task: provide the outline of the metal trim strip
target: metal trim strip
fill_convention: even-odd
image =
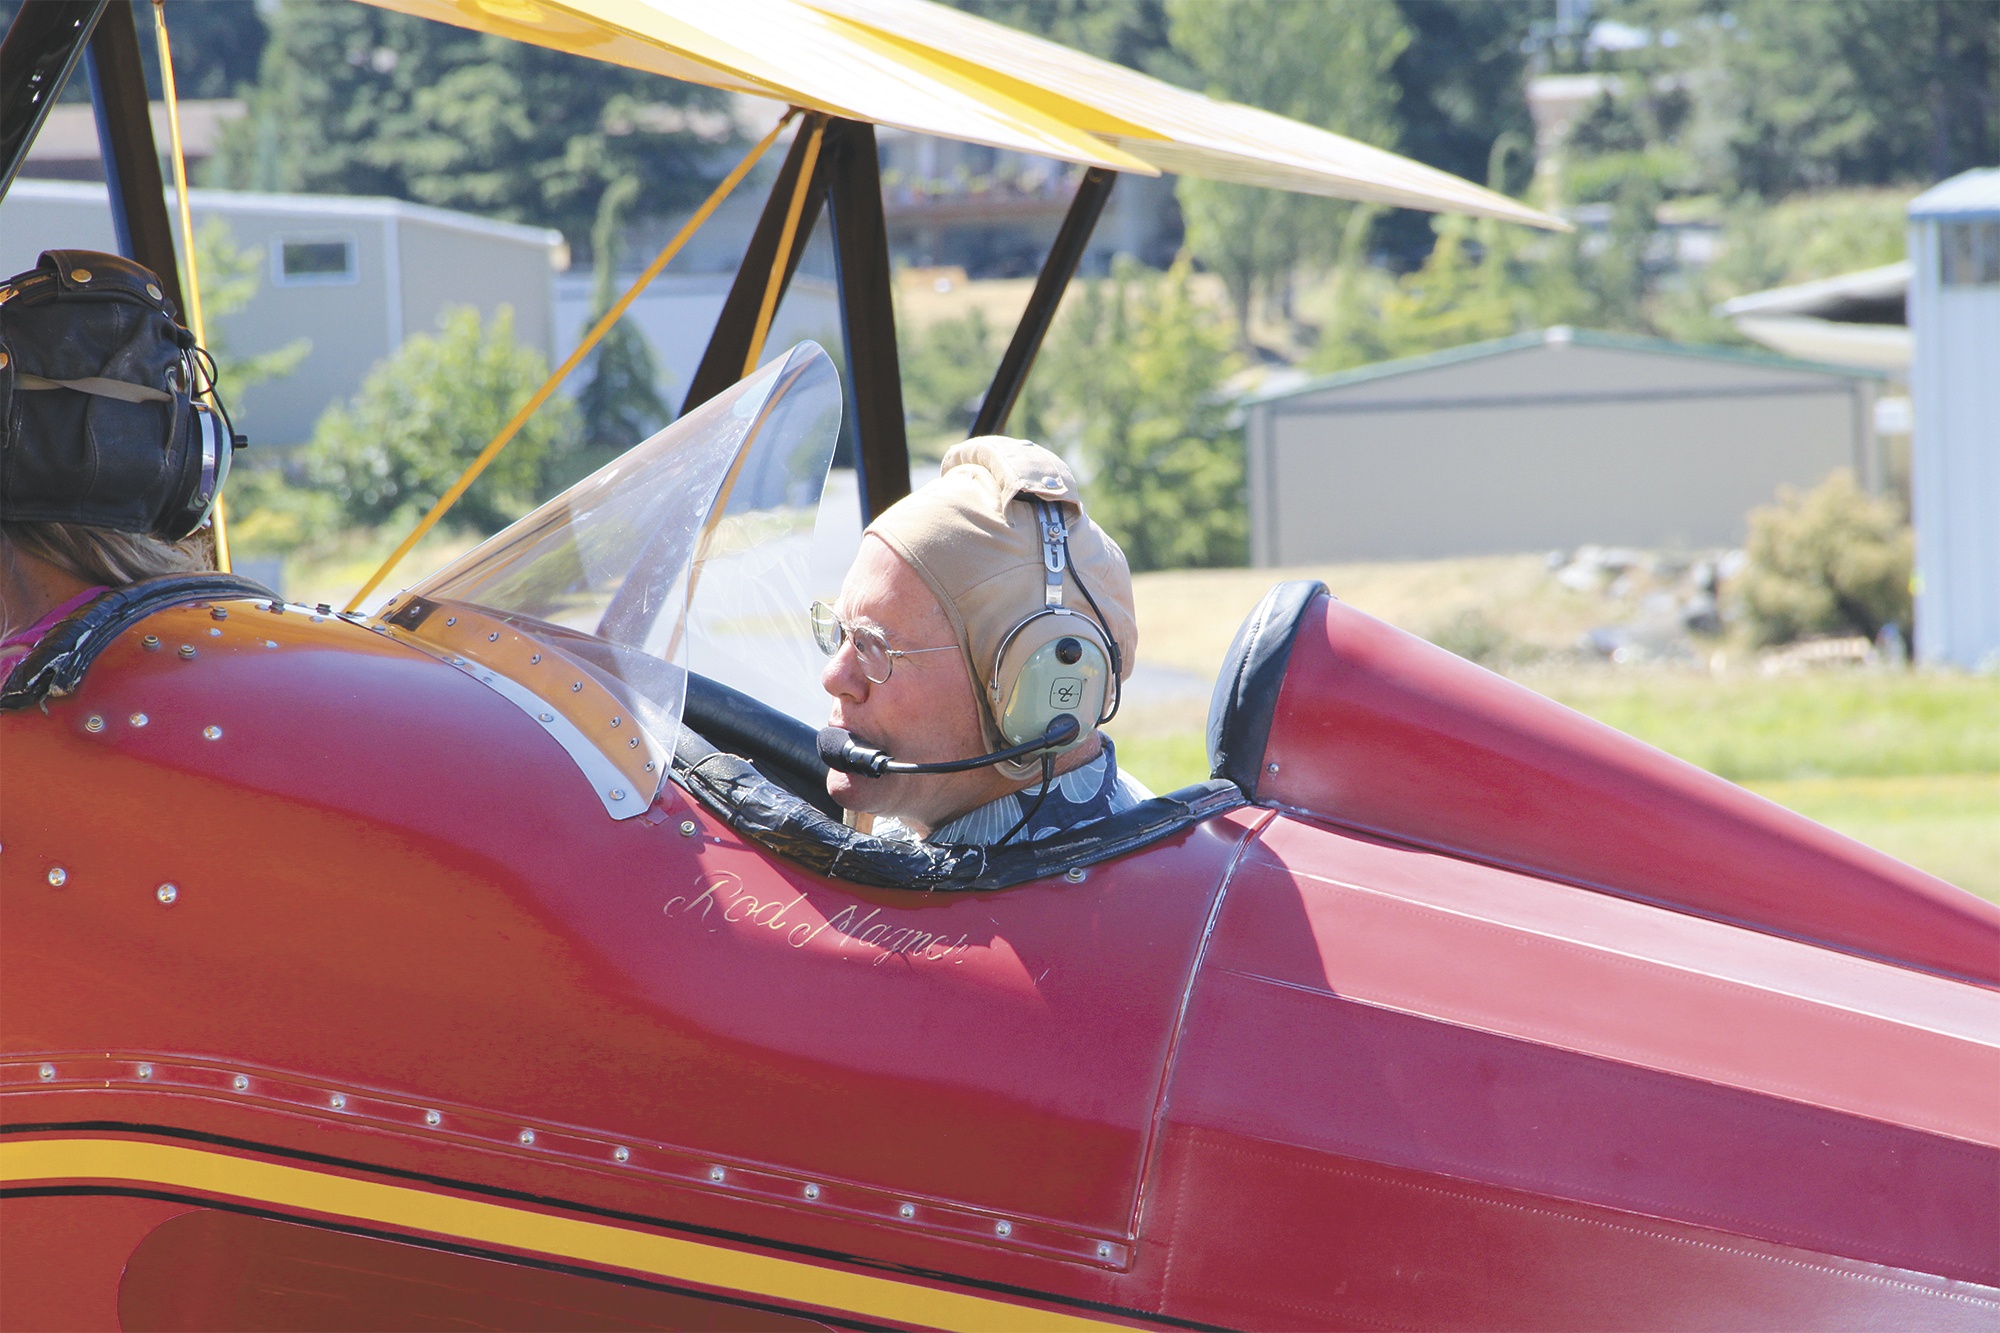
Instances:
[[[783,1169],[767,1163],[611,1134],[607,1131],[441,1101],[426,1101],[252,1065],[206,1062],[170,1055],[49,1052],[0,1059],[0,1098],[79,1090],[251,1106],[311,1117],[323,1127],[351,1122],[407,1143],[422,1140],[530,1159],[601,1175],[638,1176],[663,1185],[943,1237],[987,1248],[1015,1251],[1108,1269],[1129,1269],[1133,1252],[1130,1230],[1122,1236],[1072,1230],[1025,1214],[1002,1212],[946,1198],[889,1190],[840,1178]]]

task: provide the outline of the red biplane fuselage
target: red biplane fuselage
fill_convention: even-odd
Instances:
[[[2000,1311],[2000,916],[1990,907],[1331,601],[1281,589],[1267,605],[1283,684],[1232,759],[1252,799],[1138,852],[998,892],[919,894],[823,879],[771,854],[671,784],[643,817],[616,821],[543,728],[463,670],[349,621],[237,599],[161,610],[111,643],[72,695],[0,718],[7,792],[0,818],[1,1278],[8,1327],[652,1327],[1220,1325],[1262,1327],[1992,1326]]]

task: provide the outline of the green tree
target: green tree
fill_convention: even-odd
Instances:
[[[233,352],[219,323],[254,299],[263,271],[263,251],[256,247],[238,247],[227,221],[213,216],[196,229],[195,247],[210,353],[216,363],[218,383],[225,404],[240,405],[243,392],[254,385],[289,375],[311,350],[311,339],[302,337],[280,347],[241,356]],[[338,523],[338,507],[332,497],[291,483],[281,468],[264,449],[253,449],[232,471],[227,494],[231,549],[244,556],[281,554],[327,535]],[[259,445],[296,442],[258,440]]]
[[[173,47],[178,96],[188,99],[220,99],[238,95],[243,86],[254,81],[267,34],[255,0],[165,0],[166,21]],[[153,6],[146,0],[120,0],[133,7],[148,95],[153,101],[163,98],[153,28]],[[60,96],[64,102],[88,101],[90,94],[86,70],[81,65]],[[21,7],[22,0],[0,0],[0,33],[5,31]]]
[[[539,353],[514,341],[512,309],[503,306],[483,330],[477,311],[462,307],[445,314],[438,334],[411,336],[393,357],[375,367],[352,402],[328,408],[304,454],[304,472],[310,484],[336,494],[353,522],[378,523],[430,507],[545,379],[548,367]],[[490,532],[522,516],[535,502],[548,455],[574,439],[576,410],[568,400],[557,395],[532,418],[452,510],[457,521]]]
[[[622,319],[609,330],[591,355],[592,378],[576,400],[582,416],[582,435],[588,449],[623,452],[673,419],[672,407],[660,396],[658,381],[660,373],[644,334],[628,319]],[[592,325],[610,308],[619,294],[615,274],[625,213],[642,188],[637,180],[628,176],[611,185],[603,194],[593,235],[594,269]]]
[[[1714,307],[1732,297],[1777,286],[1799,283],[1894,263],[1906,256],[1906,209],[1913,187],[1798,193],[1772,206],[1746,196],[1727,209],[1717,261],[1658,295],[1650,321],[1666,336],[1693,342],[1748,343],[1731,322],[1714,314]]]
[[[1812,634],[1877,635],[1887,624],[1896,624],[1907,641],[1912,621],[1913,540],[1910,526],[1895,501],[1862,493],[1849,470],[1840,469],[1807,493],[1781,486],[1776,504],[1752,510],[1746,552],[1748,563],[1740,589],[1749,626],[1760,644],[1779,644]]]
[[[704,193],[710,153],[736,138],[720,95],[712,90],[363,5],[284,0],[269,14],[270,34],[248,116],[227,131],[216,167],[220,182],[233,187],[385,195],[512,220],[560,227],[576,250],[586,250],[602,193],[615,181],[630,177],[643,183],[635,211],[651,216],[691,202]]]
[[[1080,454],[1091,513],[1123,547],[1133,570],[1241,564],[1247,547],[1242,446],[1222,387],[1235,365],[1227,321],[1195,300],[1185,255],[1165,274],[1152,273],[1122,256],[1109,279],[1092,282],[1060,320],[1036,373],[1040,414],[1057,439]]]
[[[1436,239],[1420,268],[1398,277],[1368,263],[1362,248],[1371,228],[1370,210],[1360,210],[1350,219],[1338,260],[1325,286],[1325,316],[1320,344],[1308,360],[1314,370],[1335,371],[1390,358],[1418,355],[1505,336],[1548,323],[1570,322],[1580,303],[1571,272],[1560,264],[1561,244],[1497,221],[1439,214],[1427,218]],[[1496,182],[1504,178],[1507,157],[1518,141],[1502,135],[1490,150],[1489,176]]]
[[[1495,140],[1506,134],[1529,140],[1533,131],[1524,93],[1526,62],[1523,50],[1534,8],[1514,0],[1395,0],[1410,39],[1388,68],[1395,92],[1399,147],[1419,160],[1474,179],[1483,171]],[[1206,88],[1217,81],[1171,43],[1167,0],[948,0],[957,7],[1184,86]],[[1375,214],[1372,242],[1414,267],[1430,249],[1433,236],[1423,213],[1400,210]],[[1287,7],[1299,21],[1349,21],[1340,4],[1290,2]],[[1524,159],[1514,162],[1509,191],[1525,188],[1531,164]]]
[[[173,50],[177,93],[182,98],[218,99],[236,96],[255,79],[269,33],[255,0],[167,0],[163,10]],[[139,20],[143,61],[147,68],[150,96],[161,98],[154,44],[147,40],[149,23],[145,12],[152,7],[141,0]]]
[[[966,437],[1002,354],[1003,341],[978,305],[964,317],[936,321],[920,329],[898,322],[899,361],[901,366],[906,429],[913,455],[937,460],[950,445]]]
[[[1535,132],[1525,94],[1528,69],[1524,48],[1536,7],[1514,0],[1397,0],[1397,8],[1411,39],[1389,68],[1396,89],[1397,149],[1414,159],[1472,180],[1485,179],[1497,142],[1532,143]],[[1372,226],[1370,245],[1386,253],[1399,272],[1418,266],[1434,241],[1426,214],[1401,208],[1380,213]],[[1534,164],[1530,153],[1510,154],[1494,187],[1515,195],[1529,186]]]
[[[1802,190],[1934,180],[2000,158],[2000,4],[1993,0],[1815,0],[1628,0],[1609,12],[1639,26],[1676,36],[1675,44],[1650,47],[1634,63],[1685,84],[1697,108],[1693,134],[1710,188],[1773,198]]]
[[[1411,38],[1392,0],[1355,0],[1336,6],[1292,3],[1288,0],[1168,0],[1173,44],[1212,95],[1253,105],[1383,147],[1396,145],[1396,88],[1388,72]],[[1186,221],[1188,246],[1226,285],[1246,340],[1257,299],[1267,298],[1283,318],[1291,318],[1292,277],[1301,264],[1331,261],[1351,204],[1321,198],[1184,177],[1176,187]]]

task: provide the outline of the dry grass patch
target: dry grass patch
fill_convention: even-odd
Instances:
[[[1214,677],[1240,624],[1273,584],[1290,579],[1319,579],[1343,602],[1372,616],[1424,637],[1449,640],[1455,630],[1470,628],[1473,616],[1502,641],[1496,649],[1500,661],[1529,661],[1572,650],[1582,633],[1620,617],[1620,606],[1597,594],[1574,591],[1551,578],[1543,555],[1515,555],[1394,563],[1367,563],[1275,569],[1188,570],[1143,574],[1134,578],[1142,661]]]
[[[407,529],[385,530],[356,530],[345,535],[336,549],[312,559],[293,557],[286,561],[285,592],[290,601],[310,605],[325,603],[341,609],[406,535]],[[370,597],[363,609],[371,611],[397,592],[429,576],[477,545],[484,538],[472,533],[436,528],[411,550]]]

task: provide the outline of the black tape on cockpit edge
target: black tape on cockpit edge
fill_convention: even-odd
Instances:
[[[253,581],[228,573],[173,574],[108,591],[53,626],[8,676],[0,691],[0,712],[16,710],[72,693],[98,655],[126,629],[163,609],[200,600],[277,599],[276,593]]]

